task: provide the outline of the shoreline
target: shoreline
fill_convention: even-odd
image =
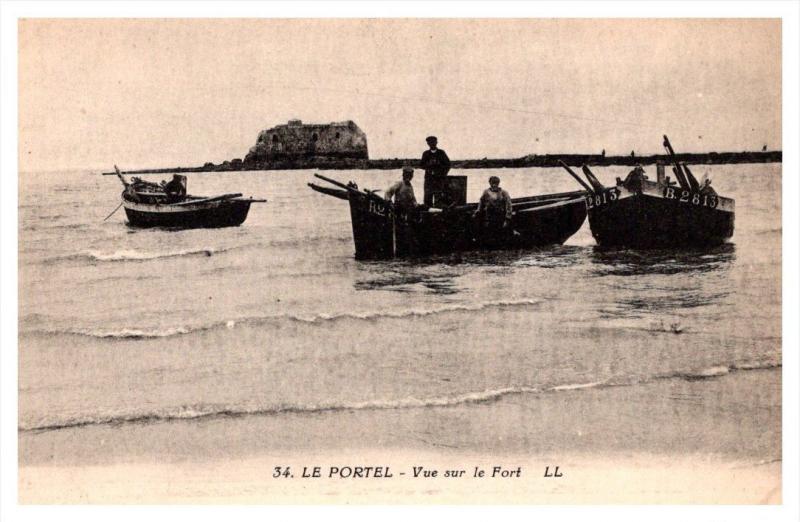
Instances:
[[[367,159],[329,158],[302,158],[298,159],[281,159],[268,162],[246,162],[236,159],[218,164],[207,162],[203,166],[124,170],[121,174],[215,172],[230,172],[276,170],[393,170],[408,166],[419,168],[420,162],[419,158]],[[622,166],[651,165],[658,163],[672,164],[673,158],[665,154],[640,156],[612,156],[577,154],[546,154],[542,155],[531,155],[519,158],[492,158],[452,160],[451,169],[529,168],[559,168],[562,161],[571,166]],[[679,162],[693,165],[704,164],[711,165],[753,163],[782,163],[782,151],[770,151],[744,152],[679,153],[674,156]],[[110,175],[115,173],[105,172]]]
[[[121,424],[19,434],[19,502],[24,503],[364,503],[583,504],[624,503],[698,503],[745,504],[781,502],[781,368],[732,373],[699,380],[660,381],[627,388],[578,389],[550,395],[513,396],[485,403],[409,410],[367,410],[304,414],[262,415],[183,421]],[[391,479],[300,478],[303,467],[390,466],[395,476]],[[521,469],[520,478],[444,478],[444,470],[463,469],[470,475],[474,467]],[[414,465],[441,471],[437,478],[410,478]],[[275,466],[291,466],[295,479],[272,478]],[[559,466],[562,478],[544,478],[545,466]]]

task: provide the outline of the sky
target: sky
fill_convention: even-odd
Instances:
[[[296,117],[308,123],[353,120],[367,135],[370,158],[418,157],[426,147],[424,137],[434,134],[451,158],[509,158],[528,154],[569,153],[645,154],[662,152],[661,136],[666,133],[679,152],[781,150],[781,25],[778,19],[461,19],[295,19],[183,19],[31,19],[19,21],[19,170],[50,170],[79,168],[126,169],[199,165],[244,157],[260,131]]]

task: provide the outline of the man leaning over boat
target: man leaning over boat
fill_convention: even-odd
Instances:
[[[385,193],[385,200],[392,202],[393,200],[396,209],[401,211],[408,212],[414,210],[417,206],[414,190],[411,182],[414,172],[413,168],[409,167],[404,167],[402,171],[402,180],[392,185]]]

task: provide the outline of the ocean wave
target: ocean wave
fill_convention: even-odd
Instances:
[[[24,232],[53,231],[54,233],[66,230],[79,230],[88,229],[90,225],[83,223],[77,223],[57,224],[36,222],[38,223],[26,223],[20,228]]]
[[[114,262],[130,261],[139,262],[166,258],[195,256],[211,256],[235,250],[244,250],[271,247],[294,246],[305,244],[315,244],[321,240],[325,240],[338,242],[349,241],[347,237],[340,237],[317,236],[299,239],[275,240],[244,244],[227,247],[205,247],[159,252],[124,249],[111,252],[105,252],[93,250],[77,253],[68,254],[51,257],[44,260],[45,265],[63,261]],[[85,225],[70,225],[59,227],[47,227],[50,228],[85,228]]]
[[[100,338],[133,339],[145,339],[169,337],[220,329],[232,329],[237,326],[256,326],[276,322],[287,321],[305,324],[323,324],[344,320],[377,321],[383,319],[398,319],[430,316],[444,313],[481,311],[485,309],[537,305],[542,301],[529,299],[503,300],[472,304],[450,305],[427,309],[412,309],[377,312],[347,312],[330,314],[322,313],[305,315],[283,314],[228,319],[203,325],[144,329],[137,327],[124,327],[112,330],[83,328],[61,329],[34,329],[23,332],[29,334],[64,335],[76,335]]]
[[[629,386],[648,384],[658,380],[673,379],[695,380],[718,378],[736,371],[760,370],[781,368],[781,363],[765,361],[756,361],[724,365],[716,365],[694,371],[678,371],[649,378],[620,381],[614,380],[556,385],[548,387],[521,385],[445,396],[421,398],[411,397],[354,402],[333,402],[303,405],[282,404],[271,406],[237,406],[206,404],[182,406],[154,411],[122,414],[88,415],[57,421],[20,422],[18,432],[42,432],[96,425],[116,425],[130,423],[145,423],[196,420],[223,417],[238,417],[255,415],[312,414],[345,411],[372,410],[393,410],[452,407],[471,404],[482,404],[497,401],[507,396],[544,393],[577,393],[592,389]]]
[[[738,371],[763,370],[782,368],[782,363],[773,361],[745,361],[731,364],[714,365],[693,370],[672,372],[658,375],[654,378],[659,380],[680,379],[694,381],[717,378]]]
[[[66,260],[79,260],[95,262],[145,261],[166,258],[190,256],[210,256],[228,251],[228,248],[201,247],[203,248],[187,249],[162,252],[150,252],[126,249],[107,253],[96,251],[88,251],[80,253],[70,254],[50,258],[45,261],[52,262]]]
[[[502,300],[470,304],[460,304],[448,305],[427,309],[410,309],[395,311],[367,312],[347,312],[335,314],[327,314],[323,313],[310,316],[283,316],[287,318],[306,323],[317,323],[347,319],[365,320],[372,321],[387,318],[400,318],[423,317],[445,313],[468,311],[479,311],[491,308],[501,308],[536,305],[540,304],[542,300],[526,299],[518,300]]]
[[[549,391],[570,391],[579,390],[602,387],[611,385],[611,383],[607,381],[599,381],[595,382],[574,384],[569,384],[554,386],[547,389]]]
[[[192,331],[188,328],[184,327],[174,327],[170,328],[145,330],[124,328],[117,330],[82,330],[78,329],[72,330],[68,330],[68,333],[83,335],[100,338],[143,339],[169,337],[186,334]]]
[[[430,407],[450,407],[464,404],[492,402],[508,395],[538,392],[538,388],[520,386],[477,392],[473,392],[452,396],[424,398],[409,397],[392,400],[388,399],[347,403],[337,403],[333,402],[307,405],[278,405],[270,407],[234,407],[215,405],[192,405],[150,412],[132,413],[120,415],[90,415],[71,419],[57,423],[42,422],[26,424],[21,422],[18,429],[22,432],[38,432],[97,425],[133,423],[165,422],[175,420],[192,420],[215,417],[234,417],[254,415],[300,414],[335,412],[340,411],[411,409]]]

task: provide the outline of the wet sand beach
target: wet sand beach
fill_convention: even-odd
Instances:
[[[496,400],[453,406],[267,415],[222,416],[182,421],[129,423],[26,433],[20,437],[20,502],[25,503],[378,503],[595,503],[775,504],[781,502],[780,399],[781,368],[740,371],[699,379],[664,379],[642,386],[563,390],[540,394],[511,394]],[[331,467],[390,467],[393,478],[328,478]],[[475,466],[491,473],[496,465],[511,471],[521,468],[520,477],[474,478]],[[413,478],[414,466],[440,470],[437,478]],[[272,478],[275,466],[290,467],[294,478]],[[301,478],[303,468],[321,467],[321,478]],[[445,470],[466,470],[463,478],[444,478]],[[552,474],[556,465],[562,477],[544,478],[546,466]]]

